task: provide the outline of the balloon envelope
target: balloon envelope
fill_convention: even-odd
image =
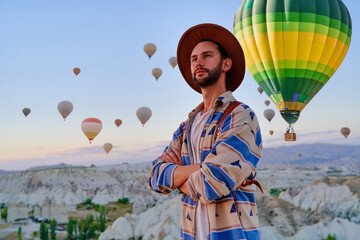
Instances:
[[[274,131],[272,130],[269,131],[270,135],[273,135]]]
[[[266,119],[270,122],[273,118],[275,114],[275,111],[272,109],[267,109],[264,111],[264,115]]]
[[[300,113],[304,108],[336,71],[347,53],[350,43],[352,31],[351,19],[347,8],[341,0],[324,0],[320,1],[302,0],[244,0],[234,16],[233,31],[244,51],[247,69],[256,81],[276,105],[285,121],[291,124],[295,123],[299,117]]]
[[[266,106],[269,106],[270,102],[269,100],[265,100],[265,102],[264,102]]]
[[[81,124],[81,128],[84,133],[91,143],[91,142],[98,134],[101,131],[102,127],[102,123],[99,119],[95,118],[87,118],[83,120]]]
[[[170,65],[174,68],[176,67],[177,63],[177,58],[173,56],[174,57],[170,57],[169,60]]]
[[[298,154],[299,159],[302,155],[301,153],[298,153]]]
[[[74,68],[73,71],[76,76],[80,73],[81,69],[80,71],[80,68]]]
[[[28,116],[31,111],[29,108],[28,108],[25,108],[22,110],[24,115],[25,115],[26,118],[27,114]]]
[[[162,74],[162,70],[159,68],[154,68],[152,71],[152,75],[154,76],[157,81],[158,79]]]
[[[340,129],[341,134],[346,138],[347,138],[351,131],[350,130],[348,127],[344,127]]]
[[[118,127],[122,124],[122,120],[118,119],[117,119],[114,121],[116,126]]]
[[[65,121],[66,117],[72,112],[73,108],[73,104],[71,102],[67,101],[61,101],[58,105],[58,110],[62,117],[63,117],[64,121]]]
[[[144,48],[144,51],[147,55],[149,58],[150,59],[152,55],[156,52],[157,49],[155,44],[151,43],[147,43],[146,45],[145,43],[143,50]]]
[[[103,146],[103,147],[107,154],[111,151],[112,147],[113,147],[111,143],[105,143]]]
[[[152,115],[152,112],[150,108],[146,107],[141,107],[137,109],[136,113],[137,117],[139,120],[143,125],[143,127],[145,123],[149,120]]]
[[[257,88],[257,89],[260,94],[264,93],[263,92],[263,89],[260,87]]]

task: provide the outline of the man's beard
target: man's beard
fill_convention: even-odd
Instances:
[[[196,85],[200,87],[200,88],[204,88],[212,85],[217,82],[222,72],[222,63],[220,62],[215,68],[211,70],[203,68],[200,68],[196,70],[200,70],[200,69],[207,72],[208,74],[209,75],[200,82],[196,77],[196,71],[193,75],[193,79]]]

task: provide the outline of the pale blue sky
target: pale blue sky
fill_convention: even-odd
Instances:
[[[32,166],[64,162],[89,165],[93,163],[99,165],[125,161],[134,162],[154,159],[170,139],[173,132],[186,117],[188,112],[202,100],[201,95],[195,92],[184,82],[177,66],[174,70],[168,63],[168,58],[175,55],[178,41],[184,31],[196,24],[207,22],[219,24],[232,31],[233,17],[242,1],[201,0],[197,1],[90,1],[52,1],[0,0],[0,169],[24,169]],[[295,126],[298,137],[296,144],[282,141],[286,125],[272,102],[269,107],[277,111],[275,117],[270,124],[263,118],[263,112],[266,108],[264,102],[268,97],[257,92],[257,85],[248,72],[242,85],[234,93],[235,97],[251,106],[258,116],[263,133],[264,147],[285,146],[313,142],[327,142],[341,144],[360,144],[360,118],[359,43],[359,0],[343,0],[352,16],[353,28],[352,41],[347,56],[337,71],[324,87],[305,108]],[[103,129],[90,146],[80,127],[81,121],[88,117],[98,117],[103,123]],[[64,99],[74,103],[74,110],[64,123],[57,109],[57,104]],[[136,117],[136,108],[146,106],[152,108],[153,116],[143,128]],[[148,42],[156,43],[158,50],[150,61],[143,51],[143,45]],[[344,126],[350,127],[352,132],[346,141],[340,134],[339,129]],[[156,67],[162,68],[163,74],[156,82],[150,71]],[[107,142],[113,143],[114,149],[107,156],[101,146]],[[24,107],[30,107],[32,111],[26,119],[21,112]],[[116,129],[114,122],[117,117],[123,120],[123,125]],[[72,71],[75,66],[83,70],[76,78]],[[270,128],[276,132],[272,137],[268,133]]]

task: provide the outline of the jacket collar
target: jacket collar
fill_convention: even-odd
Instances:
[[[235,100],[235,99],[231,91],[226,91],[218,97],[216,101],[214,103],[213,108],[212,108],[214,112],[218,112],[220,111],[232,101]],[[204,107],[204,102],[201,102],[199,105],[188,114],[189,119],[191,119],[196,116],[197,113],[201,111]]]

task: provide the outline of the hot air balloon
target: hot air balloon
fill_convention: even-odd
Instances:
[[[107,154],[111,151],[112,147],[113,147],[111,143],[105,143],[103,146],[103,147]]]
[[[264,115],[266,119],[270,122],[273,118],[275,114],[275,111],[272,109],[267,109],[264,111]]]
[[[265,102],[264,102],[266,106],[269,106],[270,102],[269,100],[265,100]]]
[[[174,68],[176,67],[177,63],[177,58],[173,56],[174,57],[170,57],[169,60],[170,65]]]
[[[154,68],[152,71],[152,75],[154,76],[157,81],[158,79],[162,74],[162,70],[159,68]]]
[[[155,44],[151,43],[147,43],[146,45],[145,43],[143,50],[144,48],[144,52],[148,55],[149,59],[150,59],[152,55],[156,52],[157,49]]]
[[[64,121],[65,121],[66,117],[72,112],[73,108],[73,104],[71,102],[67,101],[61,101],[58,105],[58,110],[62,117],[63,117]]]
[[[260,87],[257,88],[257,89],[260,94],[264,93],[263,92],[263,89]]]
[[[270,135],[273,135],[274,131],[272,130],[269,131]]]
[[[144,128],[144,124],[149,120],[152,115],[152,112],[150,108],[146,107],[141,107],[137,109],[136,113],[137,117],[143,125]]]
[[[118,128],[122,123],[122,120],[118,119],[115,120],[115,124]]]
[[[301,153],[298,153],[298,154],[299,159],[302,155]]]
[[[27,114],[28,116],[31,111],[29,108],[24,108],[22,111],[26,118],[27,116]]]
[[[84,133],[91,143],[91,142],[98,134],[101,131],[102,127],[102,123],[99,119],[95,118],[87,118],[83,120],[81,124],[81,128]]]
[[[350,133],[350,129],[348,127],[344,127],[340,129],[341,134],[346,138],[347,138]]]
[[[305,0],[244,0],[234,16],[233,31],[244,51],[247,69],[256,81],[276,105],[285,121],[291,126],[298,120],[300,113],[316,94],[326,83],[339,67],[349,49],[352,31],[352,25],[349,13],[344,3],[340,0],[309,1]]]
[[[80,68],[74,68],[73,71],[76,76],[80,73],[81,69],[80,71]]]

